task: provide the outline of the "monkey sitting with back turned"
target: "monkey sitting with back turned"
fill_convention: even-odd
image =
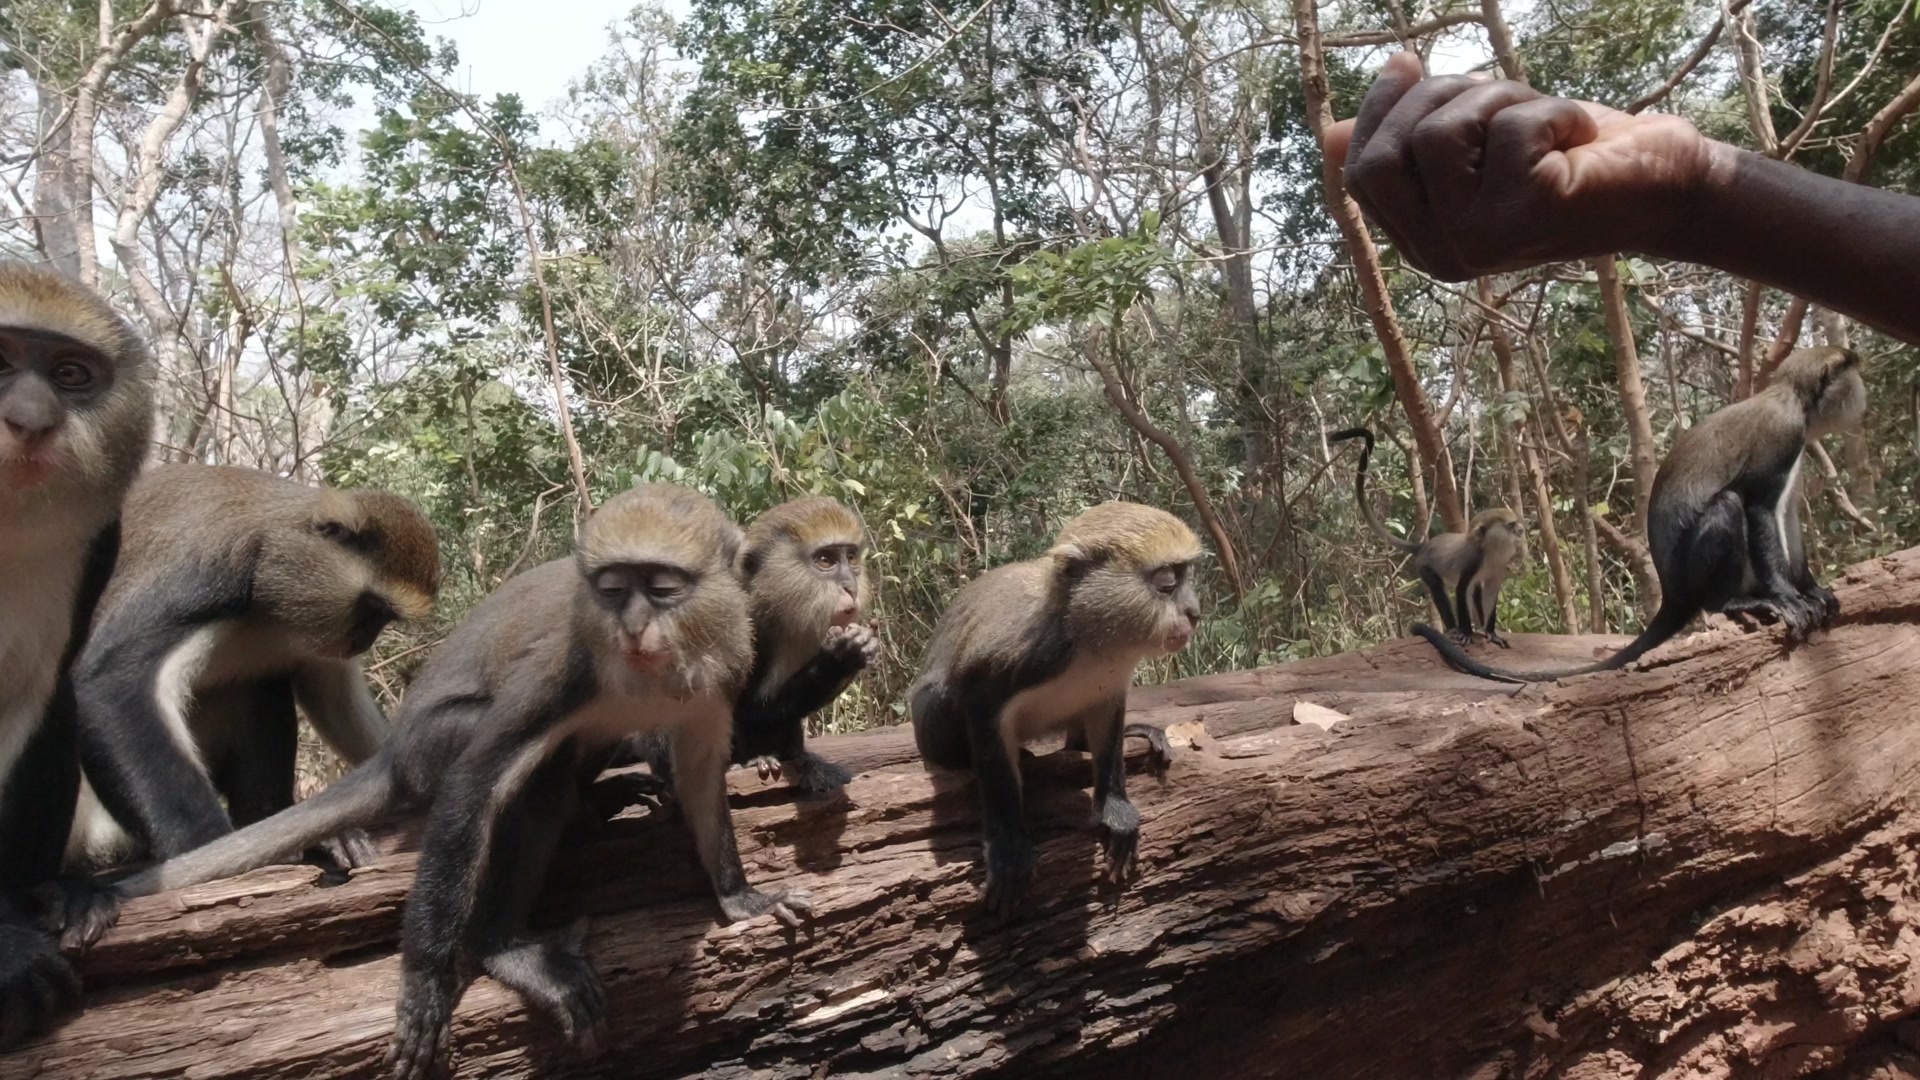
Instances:
[[[1365,479],[1375,439],[1367,428],[1355,427],[1327,435],[1330,443],[1357,438],[1364,440],[1355,478],[1355,496],[1361,516],[1378,539],[1411,557],[1412,568],[1427,589],[1448,635],[1464,645],[1479,631],[1491,643],[1504,648],[1510,645],[1497,629],[1497,602],[1512,562],[1517,555],[1521,525],[1518,515],[1504,506],[1475,513],[1465,533],[1443,533],[1416,544],[1391,535],[1375,515],[1365,495]]]
[[[1139,813],[1126,796],[1123,736],[1145,735],[1163,761],[1168,747],[1157,728],[1124,724],[1128,689],[1138,662],[1179,652],[1191,639],[1201,614],[1191,575],[1202,547],[1188,526],[1164,511],[1116,500],[1091,507],[1066,525],[1044,557],[994,568],[962,587],[935,626],[924,673],[911,692],[910,705],[916,744],[923,761],[938,767],[973,770],[979,788],[986,839],[986,906],[999,917],[1018,909],[1033,877],[1035,857],[1022,806],[1018,755],[1023,743],[1052,733],[1067,731],[1070,747],[1092,749],[1095,824],[1104,834],[1107,874],[1114,882],[1129,880],[1136,871]]]

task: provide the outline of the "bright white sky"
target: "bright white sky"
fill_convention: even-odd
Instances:
[[[460,55],[456,89],[488,98],[501,93],[518,93],[530,110],[539,111],[564,96],[568,83],[579,76],[607,50],[609,26],[622,20],[635,5],[635,0],[401,0],[400,6],[418,12],[428,36],[452,39]],[[679,19],[690,9],[687,0],[665,0],[663,8]]]

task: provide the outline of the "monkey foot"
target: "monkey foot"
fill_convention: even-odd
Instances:
[[[35,897],[42,909],[41,924],[49,932],[58,935],[61,948],[85,951],[97,942],[117,921],[122,901],[121,895],[111,884],[89,879],[62,879],[41,885],[35,891]]]
[[[404,978],[397,1009],[396,1024],[385,1061],[394,1080],[440,1080],[450,1074],[450,1036],[453,995],[445,980],[435,975],[408,973]]]
[[[81,988],[79,978],[67,960],[59,954],[51,937],[24,923],[0,923],[0,1049],[10,1047],[44,1028],[48,1021],[77,1002]]]
[[[1503,649],[1510,648],[1510,643],[1506,638],[1495,631],[1489,631],[1486,635],[1488,641],[1492,644]]]
[[[1137,850],[1140,818],[1137,810],[1127,799],[1110,797],[1100,811],[1095,822],[1102,835],[1106,861],[1103,877],[1110,884],[1125,885],[1137,877]]]
[[[606,992],[602,981],[585,956],[584,945],[589,922],[584,918],[576,920],[557,942],[521,942],[486,957],[481,963],[489,975],[517,992],[532,1007],[551,1016],[560,1027],[564,1038],[585,1058],[602,1054],[608,1041]]]
[[[985,889],[985,907],[990,916],[1002,920],[1011,919],[1024,904],[1034,876],[1035,859],[1030,850],[1009,853],[996,851],[994,845],[988,845]]]
[[[307,855],[310,860],[343,872],[361,868],[369,865],[378,858],[379,852],[368,833],[362,829],[355,828],[346,831],[315,846]]]
[[[800,927],[804,916],[812,913],[812,903],[807,890],[778,890],[767,892],[746,888],[737,893],[719,897],[721,907],[730,924],[744,921],[770,912],[780,921],[790,927]]]
[[[1157,777],[1163,777],[1173,761],[1170,745],[1163,729],[1154,725],[1142,723],[1131,723],[1123,727],[1123,736],[1137,736],[1147,741],[1149,747],[1148,762],[1150,771]]]
[[[1765,623],[1778,622],[1786,628],[1791,639],[1804,639],[1818,624],[1818,617],[1812,604],[1797,596],[1791,598],[1743,597],[1729,601],[1722,609],[1723,613],[1750,625],[1754,619]]]
[[[808,752],[784,762],[784,774],[790,784],[812,795],[827,795],[839,793],[853,778],[853,772],[844,766]]]

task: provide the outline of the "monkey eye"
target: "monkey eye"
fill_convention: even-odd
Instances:
[[[659,571],[649,576],[646,582],[646,589],[650,598],[656,601],[670,601],[678,599],[686,589],[687,582],[683,575],[669,571]]]
[[[324,539],[336,543],[345,544],[351,542],[355,537],[354,531],[342,522],[329,520],[317,523],[314,527],[315,533]]]
[[[1162,567],[1155,571],[1151,576],[1150,580],[1155,589],[1164,594],[1170,594],[1176,590],[1179,584],[1180,576],[1178,570],[1173,567]]]
[[[56,363],[52,369],[49,379],[59,388],[72,392],[84,391],[92,387],[96,379],[95,372],[87,365],[75,359],[66,359]]]
[[[625,596],[629,590],[628,580],[625,574],[618,570],[609,568],[601,571],[593,578],[593,587],[603,597],[614,600]]]
[[[823,549],[815,553],[813,560],[815,567],[823,572],[831,571],[836,565],[838,560],[832,551],[827,549]]]

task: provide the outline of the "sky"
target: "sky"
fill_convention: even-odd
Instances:
[[[455,89],[488,97],[503,93],[518,93],[529,108],[538,112],[565,95],[568,82],[578,77],[608,48],[608,26],[623,19],[637,0],[401,0],[401,6],[418,13],[429,36],[451,39],[458,49],[460,60]],[[664,0],[660,6],[679,19],[690,9],[687,0]]]

